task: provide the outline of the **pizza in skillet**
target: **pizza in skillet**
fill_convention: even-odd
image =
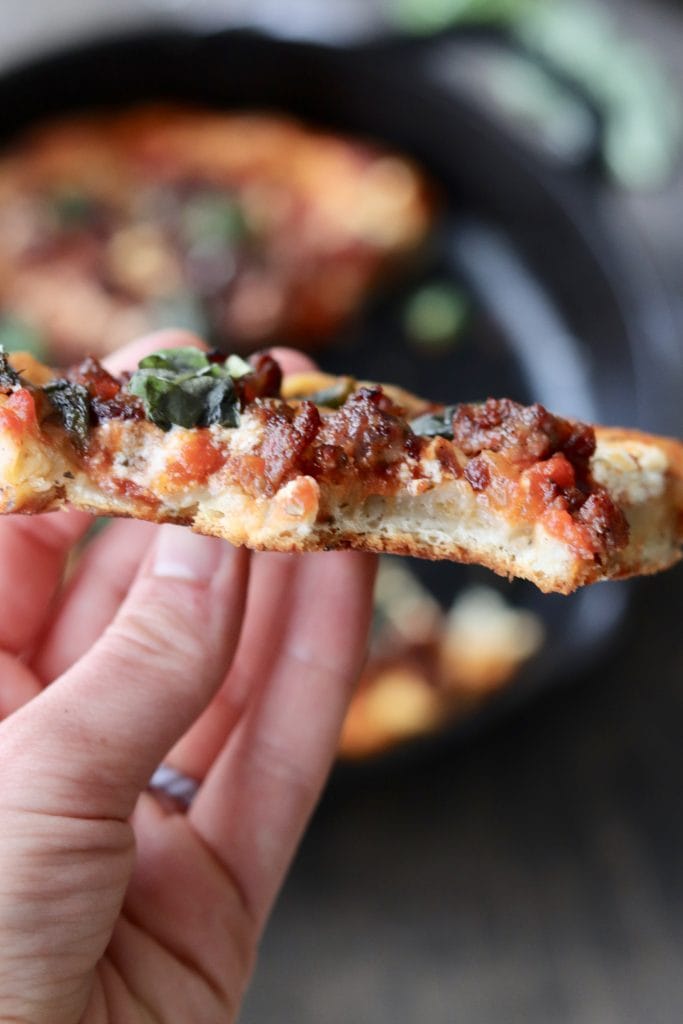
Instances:
[[[510,684],[524,664],[536,655],[544,643],[544,626],[539,616],[529,609],[515,606],[507,592],[490,585],[470,584],[460,589],[448,610],[431,594],[405,560],[387,557],[380,560],[368,656],[344,724],[339,747],[340,756],[349,759],[366,758],[422,736],[434,734],[480,709],[483,704]]]
[[[505,398],[452,406],[435,405],[397,388],[308,372],[284,378],[274,358],[261,353],[247,362],[239,357],[181,348],[159,351],[143,359],[133,374],[115,379],[93,358],[59,375],[23,355],[2,356],[0,371],[0,511],[32,513],[70,504],[96,513],[186,524],[196,530],[256,549],[303,551],[344,548],[480,563],[503,575],[531,580],[542,590],[569,593],[581,585],[664,569],[680,559],[683,534],[683,444],[627,430],[594,427],[552,415],[540,405],[523,406]]]
[[[432,220],[431,188],[410,160],[373,144],[307,127],[289,118],[253,112],[225,112],[169,106],[141,106],[118,112],[65,118],[31,130],[0,158],[0,337],[31,344],[64,362],[111,351],[131,339],[163,326],[184,326],[228,350],[250,351],[272,338],[309,346],[323,341],[356,311],[374,284],[420,245]]]

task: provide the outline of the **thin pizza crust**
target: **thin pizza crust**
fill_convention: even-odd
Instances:
[[[350,549],[481,564],[502,575],[530,580],[543,591],[568,594],[582,585],[664,570],[680,559],[683,536],[683,444],[626,429],[595,428],[597,445],[589,467],[593,481],[604,489],[628,522],[628,542],[620,548],[592,556],[548,528],[547,523],[513,515],[487,492],[476,491],[465,476],[448,474],[437,457],[442,438],[431,439],[420,451],[419,465],[401,466],[393,489],[381,491],[352,471],[340,480],[327,481],[308,474],[294,475],[271,494],[253,494],[241,485],[235,469],[258,450],[265,426],[252,409],[245,409],[238,428],[206,427],[212,444],[229,456],[228,463],[200,482],[180,480],[172,469],[199,431],[174,427],[166,433],[146,420],[110,420],[92,428],[89,447],[97,453],[83,461],[58,425],[45,423],[29,437],[0,427],[0,511],[32,513],[70,506],[97,514],[185,524],[194,530],[258,550],[290,552]],[[389,387],[385,390],[413,414],[426,407],[424,401]],[[23,357],[24,374],[39,384],[50,372]],[[296,394],[301,388],[301,377],[286,379],[282,395]],[[330,379],[316,374],[317,383]]]

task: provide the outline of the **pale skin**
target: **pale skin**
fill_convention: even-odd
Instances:
[[[85,514],[66,512],[33,517],[5,517],[0,526],[0,1021],[19,1024],[225,1024],[235,1019],[254,964],[258,940],[331,765],[345,711],[364,659],[375,567],[372,558],[349,553],[297,556],[249,553],[176,527],[121,521],[109,527],[89,548],[65,586],[62,579],[69,554],[91,523]],[[198,795],[187,814],[165,806],[145,790],[148,779],[162,760],[202,782]],[[143,340],[117,356],[117,370],[156,348],[195,342],[177,331]],[[284,354],[290,369],[303,369],[302,356]]]

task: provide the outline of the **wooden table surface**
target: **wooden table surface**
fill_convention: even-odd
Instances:
[[[244,1024],[574,1024],[671,1024],[683,1020],[683,645],[681,641],[683,569],[642,584],[621,647],[601,667],[560,693],[551,694],[475,741],[424,761],[334,780],[311,827],[268,932],[243,1019]]]

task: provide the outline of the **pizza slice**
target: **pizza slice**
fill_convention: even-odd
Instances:
[[[356,382],[353,378],[311,373],[284,378],[274,358],[261,354],[246,362],[238,357],[183,348],[160,351],[142,360],[134,373],[116,379],[93,359],[59,375],[25,355],[0,357],[0,511],[34,513],[69,504],[95,513],[178,523],[258,550],[297,551],[349,548],[482,564],[503,575],[531,579],[541,590],[568,593],[584,584],[662,570],[680,559],[683,536],[683,443],[627,430],[594,427],[554,416],[539,405],[523,406],[505,398],[452,406],[435,405],[392,386]]]

